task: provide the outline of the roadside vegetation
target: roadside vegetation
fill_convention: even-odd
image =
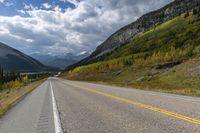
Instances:
[[[150,90],[161,91],[179,94],[196,96],[200,96],[200,36],[200,11],[199,7],[189,12],[183,14],[169,21],[162,24],[156,26],[147,32],[141,33],[134,37],[131,42],[118,48],[114,51],[110,53],[103,57],[101,61],[91,64],[77,67],[71,70],[64,73],[63,77],[70,79],[77,80],[81,80],[99,82],[122,86],[133,87]]]
[[[36,74],[26,75],[28,74],[21,75],[20,73],[16,72],[7,72],[0,68],[0,117],[18,100],[25,95],[41,84],[48,75],[49,74]]]

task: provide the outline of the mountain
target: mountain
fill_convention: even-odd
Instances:
[[[175,0],[175,1],[158,10],[154,11],[144,15],[138,19],[134,22],[122,28],[110,36],[107,40],[97,47],[95,51],[88,57],[76,64],[70,67],[70,68],[77,65],[85,64],[89,63],[94,62],[97,60],[101,60],[103,57],[105,55],[111,52],[117,48],[128,43],[129,42],[133,39],[140,33],[147,31],[152,28],[176,17],[181,15],[181,14],[186,12],[192,9],[199,4],[199,0]]]
[[[143,16],[136,21],[118,31],[109,38],[94,51],[91,55],[80,62],[71,66],[66,69],[65,73],[62,74],[63,78],[77,80],[90,81],[122,86],[158,91],[195,96],[200,96],[200,84],[199,80],[200,74],[200,6],[200,0],[175,0],[175,1],[159,10],[147,14]],[[154,16],[164,12],[164,15],[159,15],[157,18]],[[167,12],[171,12],[167,15],[165,13]],[[141,24],[139,27],[135,26]]]
[[[90,53],[85,51],[83,52],[82,52],[76,55],[71,53],[68,53],[64,55],[44,55],[36,53],[29,55],[32,57],[38,60],[46,65],[59,68],[63,69],[70,65],[71,65],[85,58],[90,55]]]
[[[2,43],[0,43],[0,66],[3,67],[4,70],[13,71],[27,72],[38,71],[45,71],[50,70],[50,68],[44,65],[38,61],[31,57],[17,50],[6,45]]]

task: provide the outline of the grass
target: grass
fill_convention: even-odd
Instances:
[[[44,79],[42,80],[35,81],[19,88],[15,88],[5,89],[0,92],[0,117],[8,111],[18,100],[30,92],[44,82]]]
[[[87,81],[91,82],[104,84],[117,86],[134,88],[146,90],[147,90],[170,93],[182,95],[195,96],[200,96],[200,57],[196,57],[196,58],[188,60],[179,65],[172,67],[174,68],[166,69],[156,69],[155,66],[151,66],[137,67],[133,66],[120,69],[105,71],[107,72],[91,73],[80,73],[76,75],[67,73],[63,73],[62,77],[72,80]]]
[[[114,51],[107,55],[102,60],[95,63],[77,67],[69,71],[66,72],[61,76],[68,79],[94,82],[103,83],[120,86],[132,87],[146,90],[150,90],[159,91],[178,94],[185,95],[196,96],[200,96],[200,37],[200,17],[191,13],[186,17],[182,15],[173,19],[154,28],[144,33],[141,33],[134,38],[131,42],[118,48]],[[167,63],[173,63],[177,61],[183,62],[180,64],[172,65],[171,67],[167,66]],[[159,64],[166,66],[165,68],[157,68]]]
[[[144,53],[148,54],[152,54],[157,51],[165,52],[171,48],[171,47],[180,48],[192,46],[197,47],[200,43],[200,37],[199,39],[200,33],[200,24],[199,17],[196,18],[196,14],[195,16],[192,15],[186,18],[180,16],[160,25],[156,27],[156,28],[141,34],[135,38],[129,43],[117,49],[105,58],[104,60],[108,60],[126,56],[134,54],[144,54]],[[195,17],[196,19],[194,20],[191,18]]]

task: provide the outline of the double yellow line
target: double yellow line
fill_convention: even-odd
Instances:
[[[172,112],[159,108],[148,105],[133,101],[120,97],[113,95],[101,92],[91,89],[76,85],[74,85],[67,83],[68,84],[72,86],[76,87],[89,92],[97,94],[108,97],[114,99],[127,103],[131,105],[137,106],[138,107],[143,108],[157,112],[162,113],[160,114],[165,114],[165,115],[180,119],[193,124],[197,124],[200,125],[200,120],[192,118],[182,115]]]

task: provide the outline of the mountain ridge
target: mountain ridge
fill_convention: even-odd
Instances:
[[[40,62],[33,58],[23,53],[18,50],[11,47],[1,42],[0,43],[0,66],[4,68],[4,70],[11,71],[29,72],[36,71],[48,71],[52,69],[44,65]]]
[[[81,53],[76,55],[71,53],[70,53],[63,55],[50,55],[34,54],[30,54],[30,56],[38,60],[44,64],[48,66],[57,67],[57,68],[59,67],[60,69],[64,69],[68,66],[78,62],[79,61],[90,55],[90,53],[88,52],[83,52]]]
[[[155,91],[194,96],[200,96],[199,86],[200,87],[199,77],[200,75],[200,27],[200,4],[195,5],[176,17],[160,24],[144,32],[137,34],[134,39],[124,45],[122,45],[111,52],[102,56],[97,59],[93,59],[89,57],[78,64],[67,68],[65,72],[61,76],[66,79],[73,80],[92,82],[102,83],[133,88]],[[194,1],[190,0],[189,3]]]
[[[200,1],[198,0],[176,0],[159,9],[143,15],[135,21],[134,22],[127,25],[118,30],[114,33],[107,39],[101,44],[100,44],[92,54],[86,58],[77,63],[67,67],[67,70],[76,66],[77,66],[94,62],[100,60],[105,55],[111,52],[117,48],[128,43],[129,42],[138,34],[142,32],[144,32],[162,23],[174,18],[175,17],[181,15],[181,14],[190,10],[200,3]]]

